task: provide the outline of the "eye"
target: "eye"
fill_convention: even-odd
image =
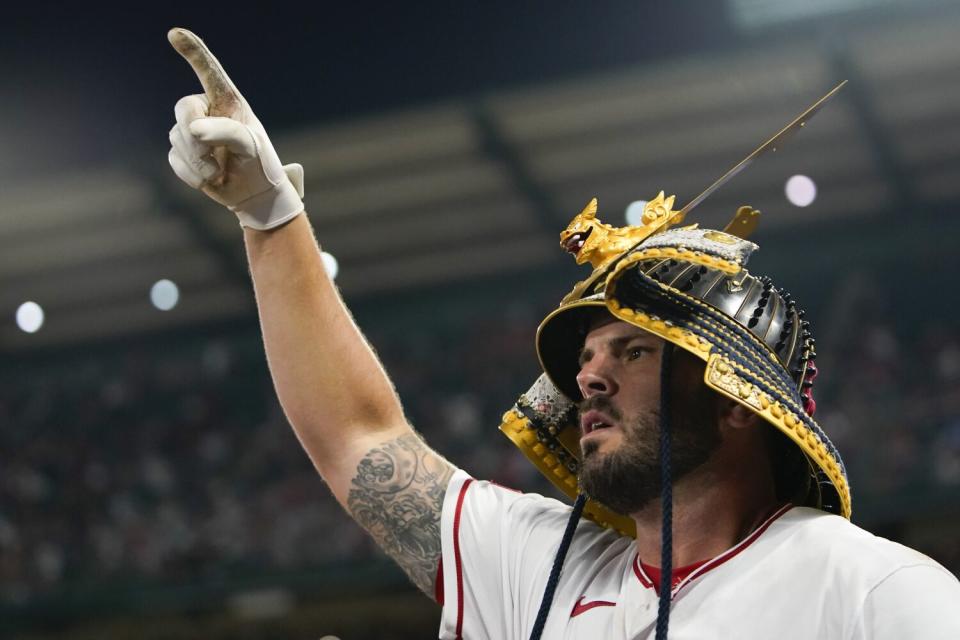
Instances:
[[[580,355],[579,353],[577,362],[580,369],[582,369],[585,364],[591,359],[592,353],[586,350],[581,350]]]
[[[649,351],[649,349],[635,346],[636,347],[630,347],[626,350],[626,354],[627,360],[632,361],[641,358],[643,354]]]

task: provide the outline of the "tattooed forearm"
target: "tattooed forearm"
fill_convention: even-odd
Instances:
[[[410,434],[384,443],[368,452],[358,465],[347,500],[347,506],[352,515],[374,538],[387,554],[393,558],[421,590],[432,597],[441,551],[440,520],[445,489],[454,470],[452,465],[427,447],[417,435]]]

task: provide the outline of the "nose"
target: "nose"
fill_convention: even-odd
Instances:
[[[605,355],[597,354],[587,362],[583,364],[576,378],[577,383],[583,397],[587,398],[598,395],[612,396],[617,392],[618,386],[610,366]]]

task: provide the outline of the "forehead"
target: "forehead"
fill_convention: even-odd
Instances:
[[[648,339],[652,341],[661,341],[658,337],[636,326],[606,314],[605,316],[596,316],[587,327],[583,347],[587,348],[594,345],[611,341],[634,337]]]

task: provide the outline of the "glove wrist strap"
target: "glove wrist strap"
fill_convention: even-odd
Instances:
[[[241,226],[259,230],[269,230],[284,224],[304,212],[304,205],[296,188],[289,180],[285,180],[276,186],[235,205],[229,208],[237,215]]]

